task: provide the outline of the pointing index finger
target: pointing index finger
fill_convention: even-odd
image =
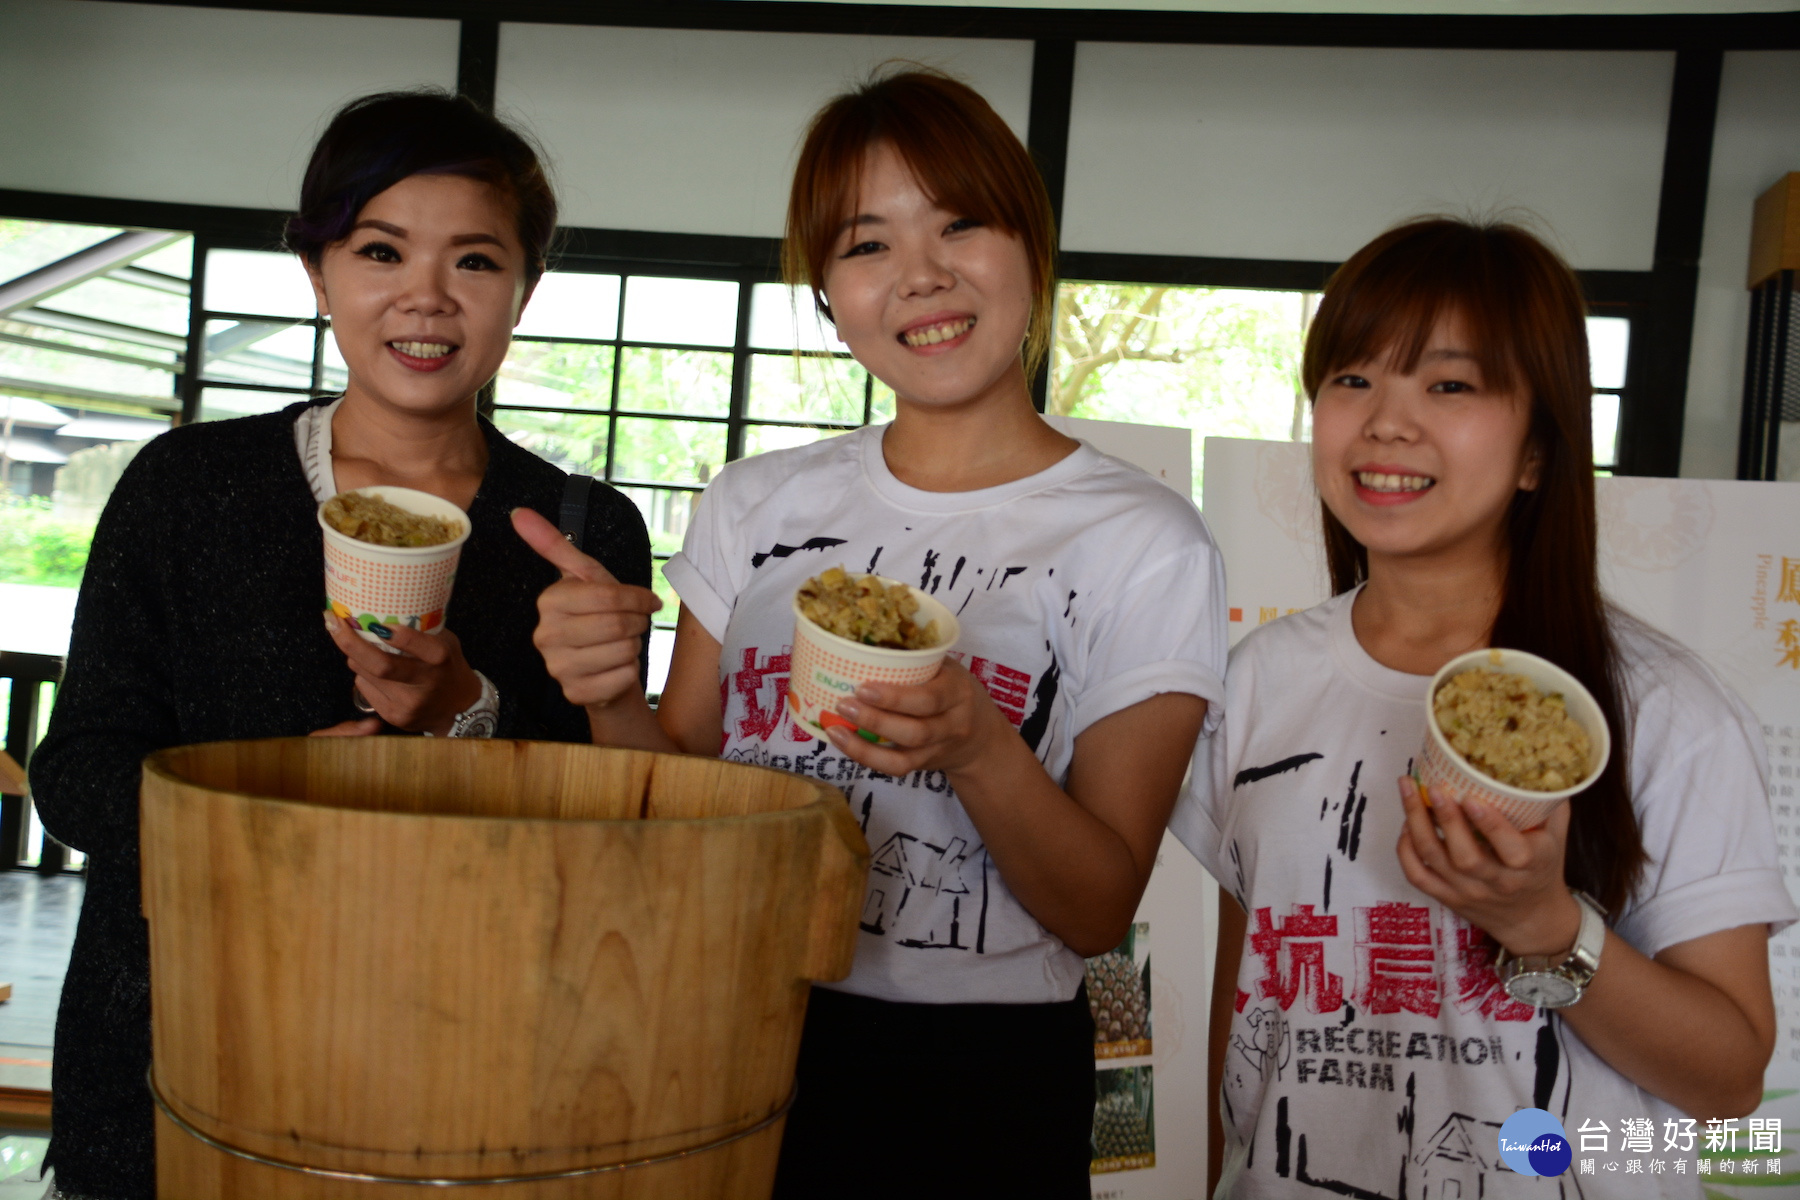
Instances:
[[[560,570],[564,576],[596,583],[617,583],[615,579],[601,563],[574,547],[555,526],[534,510],[521,507],[513,510],[511,516],[514,529],[533,550]]]

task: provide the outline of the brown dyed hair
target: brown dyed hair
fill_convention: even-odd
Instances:
[[[1531,233],[1515,225],[1427,217],[1391,229],[1357,252],[1330,279],[1306,341],[1302,377],[1310,398],[1332,372],[1384,357],[1400,372],[1414,371],[1441,316],[1459,314],[1467,327],[1485,385],[1530,396],[1530,440],[1541,460],[1537,488],[1517,491],[1509,511],[1504,591],[1488,644],[1536,653],[1569,671],[1595,695],[1618,747],[1601,775],[1573,806],[1565,863],[1566,882],[1591,894],[1613,915],[1624,907],[1648,862],[1628,786],[1625,692],[1596,564],[1597,531],[1591,436],[1591,390],[1584,303],[1578,281],[1566,263]],[[1322,504],[1327,559],[1335,595],[1349,591],[1368,577],[1367,551]]]
[[[803,141],[790,194],[782,259],[784,279],[792,286],[808,286],[828,319],[831,314],[823,292],[826,263],[859,192],[862,167],[869,149],[884,142],[892,146],[935,204],[1019,238],[1029,258],[1033,306],[1023,353],[1028,375],[1041,364],[1049,348],[1054,300],[1056,238],[1053,214],[1042,178],[1025,147],[979,92],[940,72],[908,63],[898,70],[879,70],[867,82],[829,101],[814,118]]]

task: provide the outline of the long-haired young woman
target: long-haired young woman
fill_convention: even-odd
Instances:
[[[1740,1117],[1756,1106],[1775,1033],[1765,939],[1796,916],[1775,861],[1760,730],[1747,709],[1694,654],[1606,603],[1597,580],[1589,373],[1582,294],[1570,269],[1519,227],[1430,219],[1396,227],[1354,255],[1330,281],[1306,346],[1303,381],[1314,402],[1313,459],[1335,598],[1253,632],[1232,653],[1225,730],[1173,825],[1223,885],[1211,1061],[1218,1080],[1213,1163],[1228,1197],[1374,1196],[1499,1195],[1498,1126],[1520,1108],[1548,1109],[1569,1131],[1598,1120],[1618,1148],[1622,1119],[1651,1122],[1660,1141],[1686,1118]],[[1409,772],[1426,731],[1426,683],[1453,656],[1488,645],[1530,651],[1564,667],[1595,695],[1616,745],[1604,773],[1541,827],[1521,833],[1489,807],[1442,798],[1427,808]],[[1693,1174],[1625,1172],[1615,1165],[1545,1185],[1585,1197],[1699,1194]]]
[[[145,446],[122,478],[99,522],[78,603],[65,676],[47,737],[30,762],[35,798],[51,833],[90,855],[86,895],[58,1016],[51,1158],[63,1196],[113,1200],[154,1196],[147,941],[139,900],[138,791],[141,759],[160,747],[216,740],[396,729],[440,735],[586,740],[585,717],[563,699],[531,645],[536,596],[556,575],[508,527],[513,508],[558,513],[566,477],[476,417],[476,393],[500,368],[522,307],[543,270],[557,206],[536,154],[516,132],[465,100],[436,92],[365,96],[339,111],[315,148],[288,231],[349,369],[345,395],[296,404],[272,414],[178,428]],[[323,553],[315,506],[338,490],[392,483],[436,493],[468,511],[471,527],[442,632],[388,631],[399,655],[384,654],[332,617],[321,627]],[[586,544],[620,578],[649,582],[649,542],[636,508],[609,487],[592,490]]]
[[[544,595],[538,643],[570,698],[586,704],[599,742],[722,755],[808,774],[841,787],[875,854],[852,975],[813,993],[799,1057],[799,1100],[788,1121],[778,1196],[998,1195],[1087,1197],[1094,1035],[1082,989],[1083,957],[1113,948],[1133,917],[1208,702],[1220,697],[1224,634],[1219,560],[1195,508],[1144,473],[1056,432],[1035,413],[1026,380],[1047,349],[1053,283],[1051,215],[1042,184],[1022,144],[978,94],[943,75],[910,70],[881,78],[827,104],[806,135],[791,195],[786,253],[792,282],[811,289],[858,361],[898,395],[893,423],[732,464],[710,485],[669,578],[683,600],[669,684],[653,714],[629,675],[630,648],[653,598],[611,584],[565,550],[545,523],[524,519],[521,530],[572,576]],[[836,729],[823,741],[788,719],[783,703],[796,588],[838,564],[914,582],[959,614],[958,656],[925,686],[863,688],[837,711],[896,744],[881,748]]]

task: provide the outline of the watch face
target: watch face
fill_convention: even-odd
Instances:
[[[1516,1000],[1536,1007],[1555,1008],[1566,1007],[1579,999],[1581,992],[1574,983],[1560,975],[1547,972],[1523,972],[1506,981],[1505,990]]]
[[[451,736],[482,738],[492,738],[497,730],[496,716],[490,712],[481,712],[457,722],[460,727],[454,730]]]

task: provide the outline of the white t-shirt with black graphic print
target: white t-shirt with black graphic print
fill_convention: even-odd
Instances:
[[[982,683],[1055,780],[1065,780],[1076,737],[1097,720],[1163,692],[1193,693],[1209,701],[1209,728],[1217,722],[1226,650],[1222,565],[1208,530],[1193,505],[1140,470],[1083,445],[1044,472],[1002,486],[969,492],[933,493],[906,486],[887,470],[879,425],[806,446],[733,462],[710,484],[667,577],[693,615],[722,645],[723,757],[806,774],[842,788],[874,856],[854,968],[841,990],[882,999],[917,1002],[1057,1002],[1074,997],[1085,966],[1081,957],[1044,929],[1011,894],[944,774],[933,770],[894,778],[869,772],[793,721],[786,706],[795,590],[832,565],[901,579],[937,596],[960,618],[962,634],[954,653]]]
[[[1389,670],[1364,652],[1351,627],[1351,592],[1252,632],[1231,654],[1224,728],[1202,749],[1171,827],[1249,914],[1222,1096],[1228,1143],[1222,1196],[1238,1198],[1361,1197],[1697,1197],[1695,1124],[1603,1063],[1558,1018],[1509,998],[1494,972],[1495,942],[1407,882],[1395,851],[1404,821],[1397,783],[1425,738],[1428,678]],[[1631,790],[1649,860],[1638,894],[1610,923],[1617,934],[1647,955],[1709,933],[1764,921],[1783,928],[1797,917],[1777,865],[1760,728],[1750,711],[1694,654],[1621,613],[1614,622],[1634,712],[1629,739]],[[1497,1158],[1498,1125],[1523,1106],[1543,1108],[1560,1118],[1575,1148],[1575,1165],[1554,1180],[1512,1174]],[[1653,1120],[1654,1145],[1623,1144],[1623,1120]],[[1587,1140],[1577,1131],[1590,1121],[1604,1126]],[[1580,1173],[1583,1158],[1595,1159],[1595,1174]]]

